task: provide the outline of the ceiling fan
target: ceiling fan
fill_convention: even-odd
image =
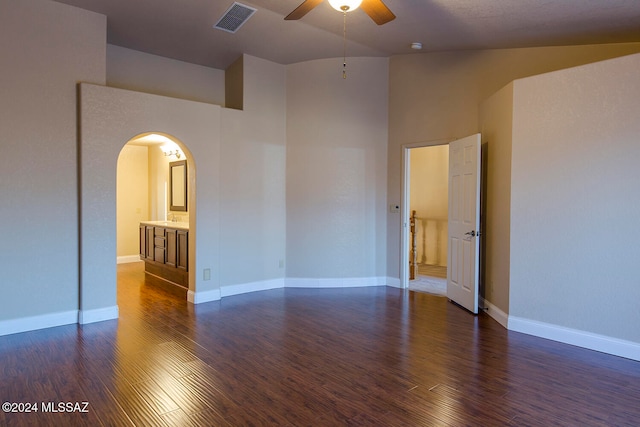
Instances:
[[[381,0],[329,0],[329,2],[334,9],[345,13],[354,10],[359,6],[377,25],[382,25],[395,19],[395,15],[390,10]],[[297,20],[301,18],[321,3],[324,0],[306,0],[283,19],[288,20]]]

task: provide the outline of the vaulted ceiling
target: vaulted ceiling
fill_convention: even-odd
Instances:
[[[388,56],[417,52],[409,47],[413,41],[422,43],[423,51],[436,51],[628,42],[640,41],[640,0],[383,0],[398,18],[379,27],[360,9],[347,14],[347,56]],[[212,27],[232,4],[234,0],[56,0],[60,2],[107,15],[107,43],[223,70],[243,53],[283,64],[295,63],[307,60],[343,56],[343,16],[324,1],[299,21],[285,21],[284,17],[299,5],[303,0],[253,0],[239,2],[258,10],[234,35]]]

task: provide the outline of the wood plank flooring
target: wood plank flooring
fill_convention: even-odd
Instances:
[[[41,406],[37,413],[0,413],[0,426],[17,426],[398,426],[637,426],[640,419],[640,363],[508,331],[484,314],[473,316],[443,298],[385,287],[341,289],[280,289],[235,296],[195,306],[147,281],[138,263],[118,266],[120,319],[82,326],[67,326],[0,337],[0,401],[5,402],[88,402],[88,413],[43,412]]]

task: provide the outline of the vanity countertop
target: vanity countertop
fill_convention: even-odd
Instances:
[[[184,230],[189,230],[189,223],[187,222],[160,221],[159,221],[141,221],[140,223],[144,225],[148,225],[158,227],[163,227]]]

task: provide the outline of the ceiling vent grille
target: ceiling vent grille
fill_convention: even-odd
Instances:
[[[256,12],[256,9],[250,7],[236,2],[235,1],[213,27],[227,32],[234,33]]]

